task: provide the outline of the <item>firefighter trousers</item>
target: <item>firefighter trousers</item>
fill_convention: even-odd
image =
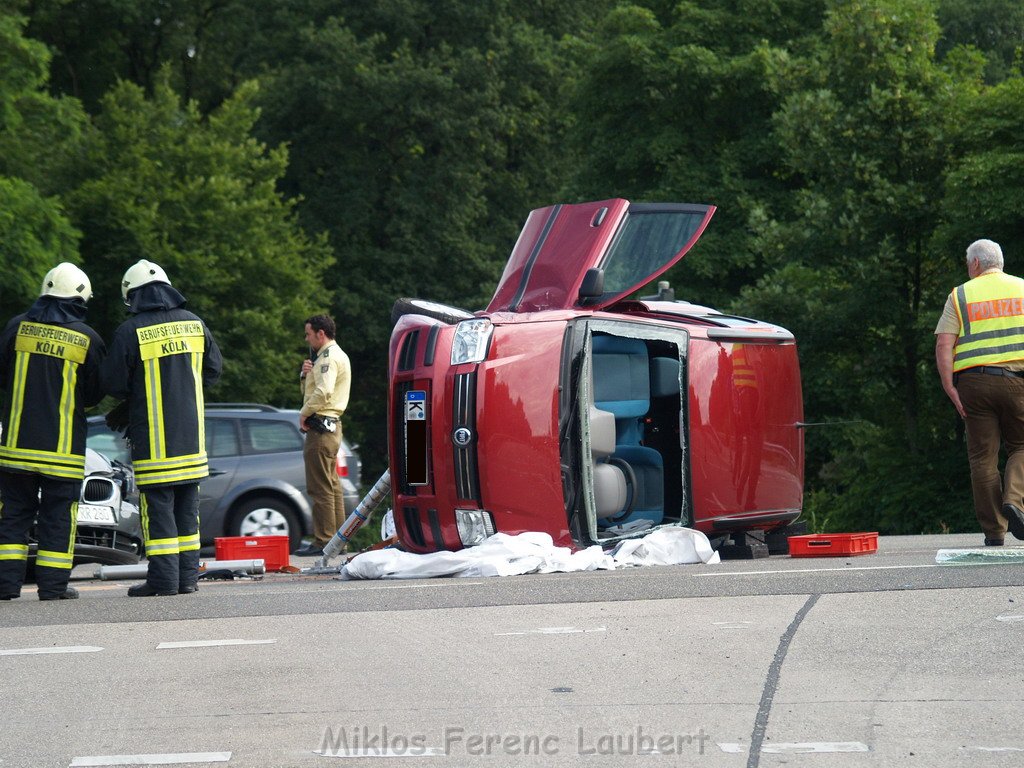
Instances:
[[[27,474],[3,471],[0,475],[0,596],[17,597],[25,580],[29,550],[29,532],[35,521],[38,546],[35,563],[35,576],[39,597],[58,597],[66,591],[72,570],[77,511],[82,485],[81,481],[52,478],[41,474]]]
[[[141,513],[148,565],[147,584],[158,592],[173,592],[197,584],[199,572],[199,483],[146,486],[141,488]]]

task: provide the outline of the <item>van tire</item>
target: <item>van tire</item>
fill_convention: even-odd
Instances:
[[[393,326],[401,316],[412,314],[423,315],[450,324],[454,324],[464,320],[474,318],[474,314],[465,310],[426,300],[410,298],[400,298],[395,301],[390,318]]]

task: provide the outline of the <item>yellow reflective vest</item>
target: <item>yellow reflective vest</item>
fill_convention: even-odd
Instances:
[[[952,293],[960,324],[958,339],[954,351],[953,371],[958,372],[972,367],[1003,364],[1024,359],[1024,280],[1001,272],[993,272],[973,279],[957,287]]]

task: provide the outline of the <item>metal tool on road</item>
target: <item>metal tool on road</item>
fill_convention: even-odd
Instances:
[[[213,570],[225,570],[241,572],[248,574],[264,574],[266,570],[265,561],[261,559],[251,559],[247,560],[212,560],[200,561],[200,573]],[[137,564],[127,565],[109,565],[99,566],[94,572],[93,577],[101,580],[146,579],[148,572],[148,561]]]
[[[342,526],[324,548],[322,556],[309,568],[303,569],[302,574],[313,574],[339,573],[342,565],[330,566],[329,561],[334,557],[342,553],[343,548],[363,525],[369,520],[373,512],[390,493],[391,489],[390,471],[385,471],[371,489],[358,504]]]

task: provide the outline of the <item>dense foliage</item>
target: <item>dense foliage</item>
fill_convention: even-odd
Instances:
[[[345,433],[361,445],[369,482],[386,466],[385,379],[390,306],[398,296],[414,295],[473,309],[484,306],[527,212],[540,205],[611,197],[713,203],[721,209],[699,246],[669,277],[682,297],[787,325],[799,338],[808,421],[830,423],[808,429],[807,507],[814,526],[902,533],[974,529],[961,425],[938,386],[932,359],[933,327],[949,288],[964,279],[963,252],[970,240],[988,236],[1003,243],[1009,272],[1024,272],[1024,78],[1021,71],[1024,13],[1018,0],[536,0],[380,0],[0,0],[0,315],[22,311],[48,267],[63,259],[83,264],[97,289],[89,317],[106,334],[121,318],[118,275],[141,256],[160,262],[221,340],[228,372],[211,399],[297,405],[303,318],[325,308],[335,315],[356,376]]]

